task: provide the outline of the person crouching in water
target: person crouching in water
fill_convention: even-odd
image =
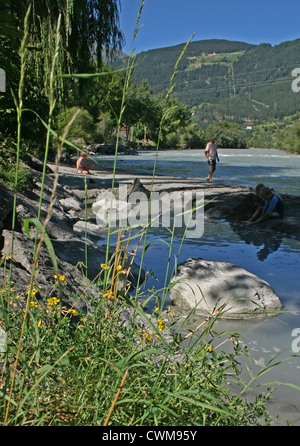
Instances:
[[[251,218],[246,224],[251,225],[264,221],[270,218],[282,218],[284,214],[284,204],[280,196],[272,192],[272,190],[266,187],[262,187],[258,193],[261,199],[265,201],[264,207],[261,206],[257,209]]]
[[[212,176],[216,168],[216,161],[217,159],[219,163],[219,159],[217,149],[216,138],[213,138],[207,145],[205,150],[205,154],[206,160],[210,167],[209,172],[209,174],[206,181],[208,181],[212,182]]]
[[[82,152],[76,163],[77,172],[79,173],[83,173],[85,172],[89,174],[90,174],[90,170],[93,165],[93,163],[88,164],[87,161],[87,154],[84,152]]]

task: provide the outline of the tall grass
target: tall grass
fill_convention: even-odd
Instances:
[[[251,404],[241,397],[244,391],[253,386],[255,376],[246,384],[239,380],[240,369],[239,358],[246,354],[236,342],[234,354],[217,353],[213,340],[217,339],[213,332],[214,323],[224,310],[217,311],[190,334],[173,331],[177,318],[170,309],[164,310],[165,297],[169,286],[166,279],[163,288],[163,299],[151,315],[146,315],[140,302],[140,274],[135,293],[129,293],[129,277],[139,246],[142,250],[141,266],[146,249],[151,249],[151,243],[146,240],[149,223],[142,228],[121,228],[117,232],[117,243],[111,256],[111,240],[112,230],[109,226],[107,241],[106,262],[99,267],[99,273],[95,280],[87,285],[85,296],[90,311],[78,313],[74,308],[66,309],[61,297],[46,296],[42,302],[35,300],[32,279],[27,293],[17,294],[8,286],[0,290],[0,323],[7,335],[6,349],[0,356],[0,417],[2,425],[55,426],[63,425],[110,426],[162,426],[245,425],[271,422],[265,407],[267,397],[260,396]],[[24,224],[29,235],[29,225],[34,223],[39,235],[34,238],[34,259],[32,267],[34,274],[41,242],[45,242],[53,262],[53,273],[57,278],[57,287],[62,288],[63,272],[58,270],[54,249],[46,232],[52,201],[46,218],[42,223],[39,217]],[[126,93],[136,60],[132,53],[129,59],[120,115],[116,118],[118,129],[113,176],[113,191],[115,186],[116,161],[122,117],[126,103]],[[54,56],[50,79],[49,118],[46,126],[47,132],[44,167],[46,166],[53,111],[55,105],[54,82],[57,52]],[[20,142],[23,109],[22,98],[25,76],[21,69],[18,105],[18,151]],[[58,150],[52,198],[55,194],[61,148],[67,137],[67,126]],[[21,50],[21,65],[25,68],[28,13],[25,19],[25,32]],[[232,379],[241,383],[241,390],[234,396],[224,384]],[[170,255],[166,270],[168,274],[175,228],[170,230]],[[142,1],[138,15],[134,37],[137,32],[144,2]],[[168,94],[172,92],[174,76],[172,77]],[[130,245],[133,241],[136,247],[132,253]],[[166,109],[161,125],[170,110]],[[56,36],[59,42],[59,21]],[[154,168],[151,190],[154,184]],[[158,294],[156,289],[151,296]],[[86,250],[86,267],[88,263]]]

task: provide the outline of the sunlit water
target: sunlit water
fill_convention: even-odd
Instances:
[[[272,187],[282,193],[288,193],[296,195],[300,195],[300,184],[299,180],[300,164],[300,156],[281,151],[270,149],[219,149],[220,163],[217,163],[217,169],[214,175],[214,182],[218,182],[250,186],[254,186],[259,183],[263,183],[268,186]],[[207,177],[208,169],[206,164],[203,150],[190,150],[186,151],[176,150],[159,152],[157,158],[156,173],[162,175],[173,175],[184,178],[198,178],[203,180]],[[118,170],[124,170],[138,173],[140,172],[150,174],[152,173],[156,156],[155,152],[142,152],[137,156],[118,156],[117,163]],[[113,157],[105,157],[97,157],[101,166],[112,169],[113,163]]]
[[[178,255],[183,234],[181,230],[177,228],[173,242],[169,275],[174,264],[174,259],[178,256],[178,264],[190,257],[234,263],[257,275],[268,282],[273,288],[283,304],[286,313],[263,323],[244,322],[233,322],[220,325],[220,331],[230,329],[238,332],[244,337],[252,355],[254,368],[264,366],[275,354],[285,361],[262,378],[261,382],[276,381],[293,383],[300,386],[300,357],[289,357],[294,354],[292,350],[292,343],[295,339],[292,335],[293,328],[300,328],[300,297],[299,292],[300,278],[300,241],[266,231],[262,233],[244,228],[233,228],[228,222],[206,219],[203,236],[199,239],[185,239]],[[299,173],[300,169],[300,156],[274,150],[258,149],[236,150],[219,150],[220,161],[214,176],[215,182],[249,186],[254,186],[260,182],[282,193],[300,195]],[[203,151],[163,151],[158,154],[156,173],[162,175],[169,175],[204,180],[207,175],[207,164],[205,163]],[[151,269],[156,277],[149,280],[148,285],[155,285],[158,289],[164,285],[169,255],[170,232],[163,228],[149,230],[148,236],[151,246],[144,256],[143,265],[146,270]],[[152,173],[155,157],[152,151],[135,156],[118,157],[117,169],[135,172]],[[280,385],[273,398],[295,404],[300,408],[300,392]],[[112,168],[113,158],[104,157],[98,160],[106,168]],[[229,341],[218,348],[231,351],[232,346]]]

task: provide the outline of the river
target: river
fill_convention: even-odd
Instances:
[[[273,381],[294,384],[300,386],[300,358],[297,354],[300,344],[295,336],[295,329],[299,328],[298,339],[300,335],[300,240],[264,232],[263,237],[256,229],[254,238],[246,228],[243,234],[236,233],[226,221],[214,220],[205,220],[203,236],[199,239],[186,239],[177,258],[179,263],[190,257],[234,263],[257,275],[268,282],[282,301],[285,312],[279,317],[261,323],[245,322],[236,322],[220,323],[220,331],[230,329],[239,332],[250,349],[254,371],[266,366],[271,358],[276,356],[275,362],[280,359],[282,363],[261,378],[261,382]],[[256,187],[257,183],[263,183],[279,192],[300,196],[300,156],[271,149],[219,149],[220,160],[214,175],[214,182]],[[189,151],[174,150],[158,152],[156,174],[205,180],[208,170],[203,151]],[[169,253],[170,232],[160,227],[158,232],[154,227],[147,235],[151,245],[144,258],[144,267],[152,270],[156,278],[149,279],[148,285],[153,285],[159,288],[164,285]],[[272,399],[275,408],[279,407],[286,417],[300,425],[300,391],[284,385],[278,385]],[[118,171],[126,171],[152,174],[155,158],[155,152],[141,152],[140,156],[120,156],[117,160]],[[177,228],[173,243],[172,250],[175,258],[179,250],[183,233]],[[99,161],[104,168],[111,169],[113,164],[113,157],[102,157]],[[231,351],[232,345],[220,340],[219,350]],[[175,263],[172,259],[171,266]]]

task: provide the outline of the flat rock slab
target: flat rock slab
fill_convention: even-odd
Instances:
[[[170,291],[170,297],[173,304],[185,310],[194,309],[198,312],[204,315],[210,315],[223,305],[222,313],[222,317],[244,319],[269,316],[283,309],[280,300],[271,286],[265,281],[242,268],[230,263],[203,260],[190,258],[178,266],[177,273],[175,277],[171,280],[172,287]]]

